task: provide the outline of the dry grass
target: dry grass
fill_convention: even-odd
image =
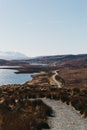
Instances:
[[[55,88],[54,86],[50,86],[50,77],[52,77],[52,73],[44,73],[42,77],[42,75],[38,75],[34,77],[35,82],[34,80],[31,85],[26,83],[23,85],[14,85],[4,86],[1,88],[0,89],[0,130],[41,130],[44,128],[49,128],[48,124],[47,123],[47,117],[52,115],[52,109],[40,100],[36,100],[36,98],[43,98],[45,97],[56,100],[60,100],[68,105],[70,104],[77,110],[86,117],[87,117],[87,69],[85,68],[83,69],[65,69],[60,71],[60,76],[58,76],[55,78],[64,83],[65,86],[63,88],[59,89]],[[37,84],[34,83],[37,81]],[[38,79],[39,77],[39,81]],[[47,87],[46,85],[47,83]]]
[[[78,88],[76,87],[80,88],[81,87],[82,88],[87,87],[87,68],[81,68],[83,69],[79,68],[81,69],[65,69],[60,71],[61,78],[62,76],[65,82],[65,87],[72,88],[70,87],[74,87]]]
[[[51,116],[52,112],[52,109],[49,107],[44,103],[40,100],[26,100],[25,98],[25,101],[19,101],[19,102],[14,104],[14,102],[9,99],[8,101],[6,100],[1,104],[0,105],[0,128],[1,128],[0,130],[42,130],[44,128],[49,128],[48,124],[46,123],[47,121],[47,116]],[[11,107],[12,106],[14,107]]]
[[[26,89],[26,88],[21,91],[21,89],[17,89],[14,91],[10,93],[9,92],[5,95],[4,96],[2,95],[3,98],[0,99],[2,99],[4,98],[3,102],[0,105],[0,130],[36,130],[40,130],[43,128],[49,128],[48,124],[47,123],[47,116],[51,116],[52,114],[52,109],[45,104],[40,100],[35,100],[35,98],[41,98],[45,97],[56,100],[60,100],[68,105],[70,104],[77,110],[86,117],[87,117],[87,89],[85,88],[77,88],[73,87],[75,88],[64,88],[58,89],[56,88],[44,91],[43,89],[42,91],[39,89],[32,89],[31,87],[31,90]],[[18,100],[18,102],[15,102],[15,100]],[[5,89],[4,92],[6,91]]]

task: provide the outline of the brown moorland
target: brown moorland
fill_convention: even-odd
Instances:
[[[60,71],[61,78],[62,76],[65,82],[65,86],[63,87],[72,88],[70,87],[83,88],[87,88],[87,68],[80,68],[76,69],[64,69]]]
[[[47,123],[47,118],[48,116],[52,116],[52,108],[51,108],[44,103],[41,99],[41,98],[45,98],[44,97],[56,100],[60,100],[68,105],[71,105],[77,110],[85,117],[87,117],[87,86],[86,88],[87,80],[87,72],[86,68],[82,68],[74,69],[76,68],[70,69],[71,68],[67,69],[60,70],[59,75],[55,77],[58,81],[62,82],[63,86],[63,88],[57,89],[59,88],[55,88],[55,85],[52,80],[52,75],[54,74],[52,71],[44,72],[37,74],[32,77],[34,77],[33,80],[22,85],[8,85],[0,87],[0,130],[41,130],[44,128],[45,128],[49,129],[49,125]]]
[[[19,99],[17,103],[17,101],[14,97],[13,95],[11,98],[5,99],[3,103],[0,104],[0,130],[21,130],[19,129],[24,130],[42,130],[44,127],[44,129],[48,129],[50,128],[48,124],[47,123],[47,117],[52,115],[52,109],[49,107],[39,99],[37,100],[30,100],[24,99],[26,100]]]

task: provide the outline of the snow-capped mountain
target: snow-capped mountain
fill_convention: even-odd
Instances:
[[[11,60],[18,60],[23,59],[27,59],[30,58],[25,55],[21,53],[17,52],[1,52],[0,50],[0,59]]]

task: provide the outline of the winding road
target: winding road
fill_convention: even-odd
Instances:
[[[52,108],[54,112],[54,117],[49,117],[48,119],[48,123],[50,127],[50,130],[87,130],[87,120],[86,120],[81,116],[79,112],[78,112],[73,108],[71,106],[67,105],[66,104],[61,102],[62,101],[57,101],[50,99],[44,98],[42,99],[44,103],[45,103],[49,106],[52,107]],[[54,81],[57,88],[62,88],[61,83],[57,81],[55,77],[59,74],[58,73],[56,69],[54,72],[53,70],[54,74],[52,77],[52,78]],[[43,130],[45,130],[44,128]]]
[[[81,113],[79,113],[74,109],[70,106],[65,104],[65,103],[60,102],[62,101],[58,101],[46,98],[40,98],[44,103],[51,107],[52,107],[54,114],[53,112],[54,117],[48,117],[48,123],[50,127],[50,130],[87,130],[87,121],[79,114]],[[62,87],[60,81],[57,81],[55,77],[59,74],[58,73],[56,69],[55,71],[52,72],[54,73],[52,77],[52,82],[53,80],[55,85],[58,89]],[[46,130],[48,129],[44,129],[42,130]]]
[[[53,81],[54,81],[57,88],[62,88],[62,87],[59,81],[55,80],[57,79],[55,78],[58,74],[57,70],[53,71],[55,73],[52,77]]]

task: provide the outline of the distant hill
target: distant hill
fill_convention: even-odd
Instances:
[[[19,60],[24,59],[28,59],[30,58],[25,55],[21,53],[17,52],[0,52],[0,59],[9,60],[16,60],[14,59]]]
[[[41,63],[45,63],[43,64],[50,63],[48,64],[53,63],[55,63],[53,62],[59,63],[59,62],[67,60],[67,61],[75,59],[79,59],[80,57],[80,59],[87,58],[87,54],[71,55],[72,54],[68,55],[60,55],[50,56],[46,56],[34,58],[29,60],[29,61],[34,62]]]
[[[77,55],[62,55],[48,56],[39,57],[32,59],[31,59],[27,61],[32,63],[32,62],[36,63],[34,62],[38,63],[43,64],[48,64],[52,66],[57,66],[59,68],[80,68],[81,67],[86,68],[87,66],[87,54],[81,54]]]
[[[1,55],[2,53],[0,52],[0,65],[19,65],[17,66],[25,65],[30,66],[28,65],[33,63],[34,65],[35,63],[40,65],[41,64],[49,64],[51,66],[55,66],[59,68],[59,69],[62,68],[87,68],[87,54],[71,55],[63,55],[47,56],[32,58],[30,58],[20,53],[9,52],[5,53],[4,54],[6,55]]]

